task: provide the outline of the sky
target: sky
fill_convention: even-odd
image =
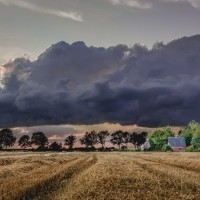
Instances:
[[[112,131],[119,129],[130,130],[139,130],[142,126],[146,130],[157,127],[168,125],[178,127],[182,127],[192,120],[200,121],[199,109],[200,89],[199,85],[200,77],[200,28],[199,24],[200,16],[200,0],[194,0],[60,0],[56,1],[50,0],[0,0],[0,110],[1,114],[0,123],[1,128],[9,127],[13,128],[18,136],[37,130],[44,130],[50,137],[59,139],[71,133],[80,134],[88,130],[108,129]]]
[[[63,40],[69,43],[77,41],[83,41],[88,45],[108,47],[118,44],[124,44],[131,46],[135,43],[140,43],[151,47],[157,41],[162,41],[167,42],[179,37],[192,35],[200,32],[199,22],[200,18],[200,6],[199,0],[56,0],[0,0],[0,63],[5,63],[11,58],[23,55],[29,56],[30,58],[34,59],[50,45],[59,41]]]
[[[77,126],[71,125],[54,125],[26,127],[16,127],[12,129],[15,134],[16,137],[19,138],[23,135],[25,134],[31,136],[33,132],[37,132],[39,130],[43,132],[48,136],[49,142],[50,143],[56,141],[60,143],[64,143],[64,139],[69,135],[74,134],[72,135],[76,135],[77,139],[75,146],[80,146],[80,142],[78,142],[79,138],[80,140],[85,133],[85,132],[89,132],[94,131],[98,132],[103,130],[107,130],[111,133],[115,131],[122,130],[122,131],[137,132],[147,131],[149,132],[153,130],[152,128],[148,128],[138,127],[135,125],[128,125],[112,124],[105,123],[101,124],[97,124],[88,126],[89,125],[81,125]],[[174,128],[174,131],[180,130],[181,129]],[[108,144],[107,144],[109,147],[109,138],[106,139],[108,139]]]

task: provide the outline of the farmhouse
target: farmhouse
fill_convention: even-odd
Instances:
[[[173,150],[174,151],[181,151],[185,150],[186,146],[185,138],[183,137],[169,137],[168,140],[168,144]]]

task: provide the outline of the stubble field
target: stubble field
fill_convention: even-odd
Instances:
[[[159,200],[188,199],[196,200],[200,199],[200,153],[159,153],[121,152],[99,153],[32,153],[28,152],[24,153],[2,153],[0,155],[0,200],[16,200],[20,199],[27,200],[35,199],[33,200],[95,200],[131,200],[138,199]]]

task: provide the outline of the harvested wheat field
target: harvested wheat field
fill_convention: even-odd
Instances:
[[[196,200],[200,199],[200,153],[152,153],[122,152],[100,153],[30,153],[4,153],[0,154],[0,200],[16,200],[18,199],[29,200],[33,199],[50,200],[125,200],[143,199],[156,200],[172,199]]]

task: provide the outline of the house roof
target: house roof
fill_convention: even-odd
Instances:
[[[169,137],[168,140],[168,144],[172,147],[186,147],[186,145],[185,138],[183,137]]]

